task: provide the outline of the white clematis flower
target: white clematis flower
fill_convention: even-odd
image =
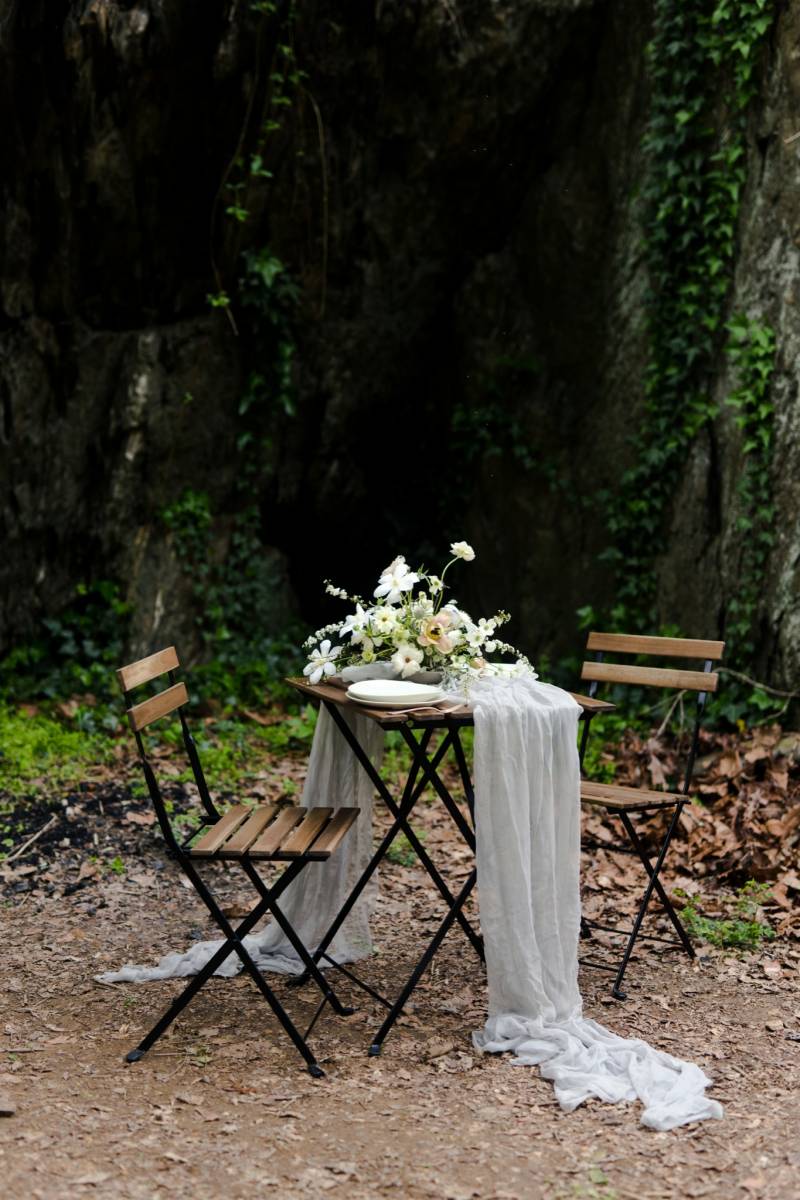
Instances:
[[[330,639],[326,639],[309,655],[309,661],[302,673],[307,676],[311,684],[315,685],[325,677],[336,674],[336,659],[342,650],[341,646],[331,647]]]
[[[417,573],[410,571],[403,557],[399,555],[388,568],[382,573],[377,587],[373,593],[376,598],[385,598],[385,602],[390,605],[397,603],[402,599],[402,594],[413,589],[414,584],[418,582],[419,577]]]
[[[410,644],[402,644],[397,649],[391,660],[392,667],[404,678],[419,671],[423,662],[423,654],[422,650]]]
[[[459,541],[451,544],[450,551],[456,557],[468,562],[474,560],[476,556],[473,548],[465,541]]]
[[[352,643],[357,643],[364,640],[364,632],[369,622],[369,613],[359,604],[357,604],[355,613],[348,616],[342,626],[340,632],[343,635],[350,634]]]

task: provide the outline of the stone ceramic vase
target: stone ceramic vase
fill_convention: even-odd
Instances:
[[[341,679],[347,684],[375,679],[396,679],[400,677],[390,663],[380,661],[380,663],[357,665],[344,668],[341,673]],[[441,670],[424,670],[406,678],[410,682],[433,685],[441,682],[443,674]]]

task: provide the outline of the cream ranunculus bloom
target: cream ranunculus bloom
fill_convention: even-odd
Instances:
[[[474,560],[476,556],[473,548],[465,541],[459,541],[451,544],[450,551],[456,557],[468,562]]]

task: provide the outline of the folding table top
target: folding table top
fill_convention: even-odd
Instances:
[[[415,706],[400,710],[382,708],[356,703],[346,696],[347,683],[333,681],[312,685],[302,678],[290,677],[286,681],[300,692],[315,700],[329,702],[368,717],[384,728],[397,728],[408,723],[424,727],[454,724],[462,726],[473,724],[473,712],[467,704],[446,703],[443,708]],[[616,706],[609,702],[577,694],[570,693],[583,710],[583,717],[613,710]]]

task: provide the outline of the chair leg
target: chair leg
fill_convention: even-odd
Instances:
[[[623,1000],[627,998],[621,987],[628,964],[653,892],[657,891],[673,921],[680,929],[684,946],[689,954],[694,957],[694,951],[658,878],[678,821],[683,804],[677,804],[655,863],[651,865],[627,813],[623,812],[618,813],[634,846],[649,876],[647,884],[612,988],[612,994],[616,999]]]
[[[225,937],[225,941],[136,1048],[125,1057],[131,1063],[138,1061],[152,1046],[231,953],[236,953],[252,979],[307,1065],[310,1074],[317,1079],[325,1074],[304,1039],[267,983],[243,943],[243,939],[267,913],[274,912],[277,899],[308,862],[303,860],[294,861],[270,890],[261,885],[262,899],[234,930],[190,861],[184,858],[181,865]]]
[[[341,1003],[329,982],[325,979],[311,955],[279,907],[276,901],[272,899],[269,911],[304,965],[303,975],[315,981],[325,1001],[330,1003],[337,1016],[352,1016],[356,1010]],[[263,898],[268,895],[268,891],[251,862],[242,859],[242,868]]]
[[[278,1019],[287,1034],[306,1063],[310,1074],[315,1078],[323,1078],[325,1073],[317,1062],[306,1041],[297,1029],[288,1014],[267,983],[252,958],[239,940],[233,946],[248,973]],[[323,997],[323,1004],[327,1001],[327,997]]]
[[[674,907],[650,861],[648,854],[627,814],[621,814],[624,826],[631,842],[646,870],[648,875],[652,877],[655,872],[654,887],[665,912],[672,924],[686,952],[690,958],[695,958],[695,951],[687,932],[676,912]],[[682,801],[676,808],[667,836],[667,847],[684,805]]]
[[[234,938],[229,936],[209,960],[191,980],[184,990],[135,1049],[126,1056],[127,1062],[136,1062],[150,1049],[202,987],[234,950]],[[264,901],[245,918],[236,933],[240,936],[245,936],[268,911],[268,904]]]

